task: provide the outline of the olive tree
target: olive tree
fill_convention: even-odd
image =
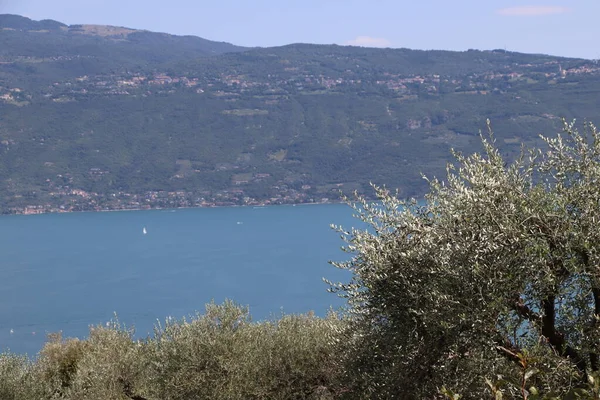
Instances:
[[[353,205],[358,217],[369,225],[367,229],[339,230],[346,241],[345,250],[352,254],[351,260],[332,264],[353,273],[349,283],[330,283],[333,290],[348,299],[348,327],[338,339],[345,353],[349,397],[390,398],[434,398],[442,393],[454,398],[454,391],[466,398],[502,397],[507,398],[534,398],[544,392],[550,397],[595,390],[593,383],[600,366],[600,181],[600,134],[592,124],[585,123],[581,132],[571,123],[564,122],[564,131],[555,138],[543,137],[544,149],[524,150],[516,161],[507,164],[496,146],[492,132],[482,136],[483,152],[467,156],[455,153],[456,163],[448,166],[446,180],[429,179],[430,189],[424,201],[402,200],[380,187],[375,187],[380,202],[371,203],[360,197]]]

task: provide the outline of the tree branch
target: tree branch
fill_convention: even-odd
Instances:
[[[592,282],[592,292],[594,303],[594,315],[593,324],[595,328],[598,324],[598,320],[600,317],[600,289]],[[599,357],[597,352],[590,352],[589,356],[590,358],[590,366],[593,371],[598,371],[600,367]]]
[[[594,317],[592,323],[592,329],[596,329],[600,316],[600,288],[593,278],[591,278],[592,293],[594,304]],[[599,357],[597,352],[589,352],[590,366],[593,371],[598,371],[600,367],[600,362]],[[581,248],[578,252],[581,258],[582,263],[584,264],[585,270],[589,272],[590,260],[589,253],[585,248]]]
[[[522,351],[512,343],[511,343],[509,339],[503,338],[505,339],[498,339],[496,349],[499,353],[511,361],[519,364],[521,360],[518,355]]]
[[[522,299],[519,298],[513,302],[513,309],[521,316],[531,322],[536,323],[542,323],[542,317],[537,313],[532,310],[524,303]]]
[[[547,340],[550,345],[560,354],[570,359],[584,376],[586,375],[586,362],[577,351],[576,349],[566,344],[564,335],[556,331],[555,322],[556,315],[555,308],[555,296],[551,295],[542,301],[542,307],[544,314],[542,317],[542,334]]]

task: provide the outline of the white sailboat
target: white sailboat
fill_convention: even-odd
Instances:
[[[146,226],[145,228],[144,226],[142,231],[145,236],[147,233]]]

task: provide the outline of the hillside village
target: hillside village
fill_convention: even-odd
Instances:
[[[570,68],[563,68],[559,61],[550,61],[540,64],[518,64],[505,71],[454,77],[445,77],[438,74],[424,75],[405,75],[400,73],[386,72],[376,74],[347,70],[338,76],[313,75],[306,67],[280,67],[280,73],[255,76],[222,73],[217,75],[187,76],[175,75],[160,71],[149,74],[123,72],[118,74],[89,76],[85,75],[66,81],[54,82],[43,89],[42,98],[56,102],[76,101],[83,96],[149,96],[183,90],[193,91],[200,95],[209,95],[222,97],[233,103],[238,95],[247,94],[263,97],[265,106],[275,104],[283,96],[290,94],[290,90],[309,93],[358,89],[367,82],[388,90],[398,96],[413,96],[425,92],[431,94],[455,93],[476,94],[505,93],[513,85],[521,83],[533,84],[537,83],[552,84],[575,77],[600,74],[600,65],[595,61],[582,62]],[[0,101],[19,106],[25,106],[31,101],[39,97],[21,87],[0,87]],[[0,58],[0,64],[11,64],[68,61],[74,57],[55,57],[47,59],[37,59],[32,57]],[[280,60],[284,66],[287,60]]]

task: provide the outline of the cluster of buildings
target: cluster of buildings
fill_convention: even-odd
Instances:
[[[105,211],[184,208],[201,207],[248,206],[258,206],[311,203],[329,203],[331,198],[322,196],[318,197],[312,196],[306,191],[300,191],[280,187],[279,192],[265,199],[258,200],[248,196],[240,189],[225,190],[212,193],[208,191],[198,192],[176,191],[150,191],[140,194],[134,194],[120,191],[106,194],[102,194],[76,189],[62,189],[51,193],[47,199],[40,204],[31,204],[9,207],[3,213],[28,215],[32,214],[73,212],[84,211]]]
[[[74,101],[78,95],[98,94],[103,95],[149,95],[179,88],[192,88],[198,93],[232,94],[256,89],[264,94],[276,93],[286,94],[291,86],[299,90],[337,90],[341,87],[363,85],[367,76],[370,82],[401,94],[408,94],[424,88],[430,92],[437,92],[441,83],[449,85],[457,91],[473,89],[486,91],[494,89],[494,81],[518,80],[541,74],[549,80],[565,78],[574,75],[600,73],[600,65],[592,61],[565,69],[558,61],[549,61],[541,64],[518,64],[507,66],[505,71],[496,71],[450,78],[434,74],[406,74],[387,72],[380,73],[348,70],[340,72],[338,77],[311,73],[308,66],[289,67],[283,68],[276,73],[268,73],[257,76],[224,72],[216,74],[197,76],[177,76],[163,72],[157,72],[149,74],[137,73],[117,73],[112,75],[82,76],[69,81],[56,82],[45,89],[45,96],[56,101],[64,101],[65,97],[72,96]],[[0,101],[14,102],[15,98],[23,96],[18,88],[0,88]]]

